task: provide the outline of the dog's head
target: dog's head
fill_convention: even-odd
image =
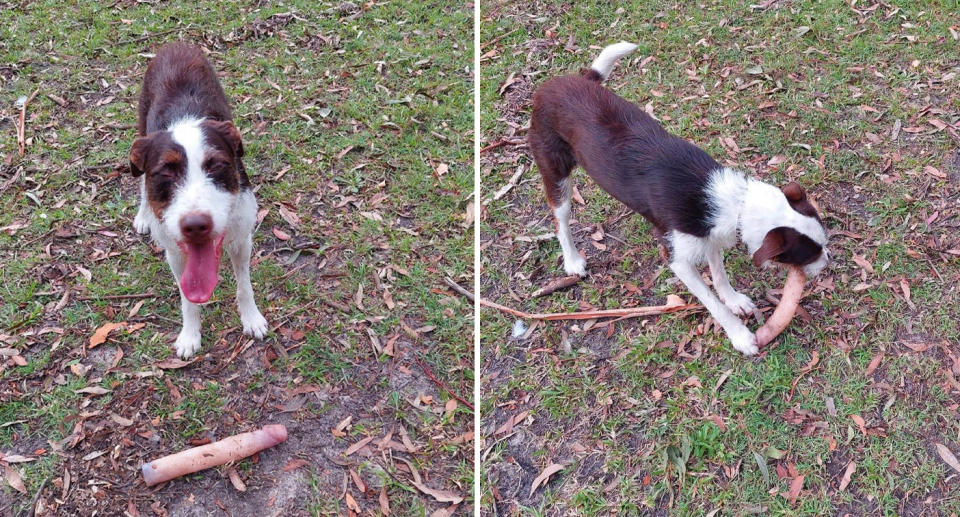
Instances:
[[[780,189],[758,182],[748,190],[741,228],[742,237],[752,255],[755,266],[762,267],[773,262],[801,266],[808,277],[818,275],[829,263],[829,255],[826,248],[827,234],[815,206],[799,184],[791,181]]]
[[[133,176],[145,175],[146,196],[150,207],[161,224],[162,231],[176,242],[187,256],[180,282],[182,291],[190,302],[201,303],[209,301],[218,279],[217,272],[226,227],[241,189],[250,186],[242,164],[243,149],[239,132],[231,121],[187,120],[173,125],[169,130],[157,131],[136,139],[130,151],[130,165]]]

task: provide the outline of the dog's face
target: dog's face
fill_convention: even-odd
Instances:
[[[772,262],[800,266],[808,277],[816,276],[825,268],[829,261],[829,255],[826,249],[827,235],[816,208],[798,183],[790,182],[779,190],[772,187],[767,191],[759,193],[766,198],[759,201],[755,200],[750,214],[745,217],[745,223],[742,228],[744,240],[752,253],[755,266],[760,267]]]
[[[131,171],[135,177],[145,174],[146,195],[150,208],[159,221],[162,231],[175,241],[187,257],[180,281],[182,292],[194,304],[208,301],[218,280],[217,271],[225,231],[241,188],[248,185],[242,163],[243,149],[239,132],[231,121],[192,120],[176,124],[166,131],[157,131],[135,141],[130,152]]]

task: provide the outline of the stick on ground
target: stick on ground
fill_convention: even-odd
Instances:
[[[546,285],[537,290],[531,294],[531,298],[535,298],[548,295],[558,290],[572,286],[579,282],[581,276],[577,275],[571,275],[559,278],[551,281]]]

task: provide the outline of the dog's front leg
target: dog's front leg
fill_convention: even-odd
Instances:
[[[237,302],[244,334],[253,336],[259,339],[263,338],[268,332],[268,324],[256,305],[250,277],[250,259],[252,248],[252,237],[248,237],[244,240],[227,248],[230,256],[235,278],[237,290]]]
[[[748,356],[758,353],[755,336],[729,308],[721,302],[705,283],[694,265],[688,262],[680,260],[675,260],[670,264],[671,269],[690,291],[707,309],[725,331],[735,349]]]
[[[192,357],[201,347],[201,326],[200,307],[186,299],[179,287],[179,283],[184,267],[184,256],[179,250],[166,249],[166,258],[175,278],[181,298],[182,318],[182,327],[175,344],[178,356],[184,359]]]
[[[150,228],[149,217],[150,217],[145,182],[146,175],[142,175],[140,179],[140,199],[138,211],[134,219],[133,224],[136,232],[144,235],[150,232]]]
[[[722,250],[716,246],[707,251],[707,258],[711,275],[715,289],[721,301],[736,315],[746,315],[755,309],[755,306],[749,297],[737,291],[731,286],[724,264]]]

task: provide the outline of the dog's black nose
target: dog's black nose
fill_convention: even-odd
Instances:
[[[213,226],[213,221],[209,214],[197,213],[190,213],[182,217],[180,221],[180,226],[181,232],[185,240],[197,242],[207,240],[210,236]]]

